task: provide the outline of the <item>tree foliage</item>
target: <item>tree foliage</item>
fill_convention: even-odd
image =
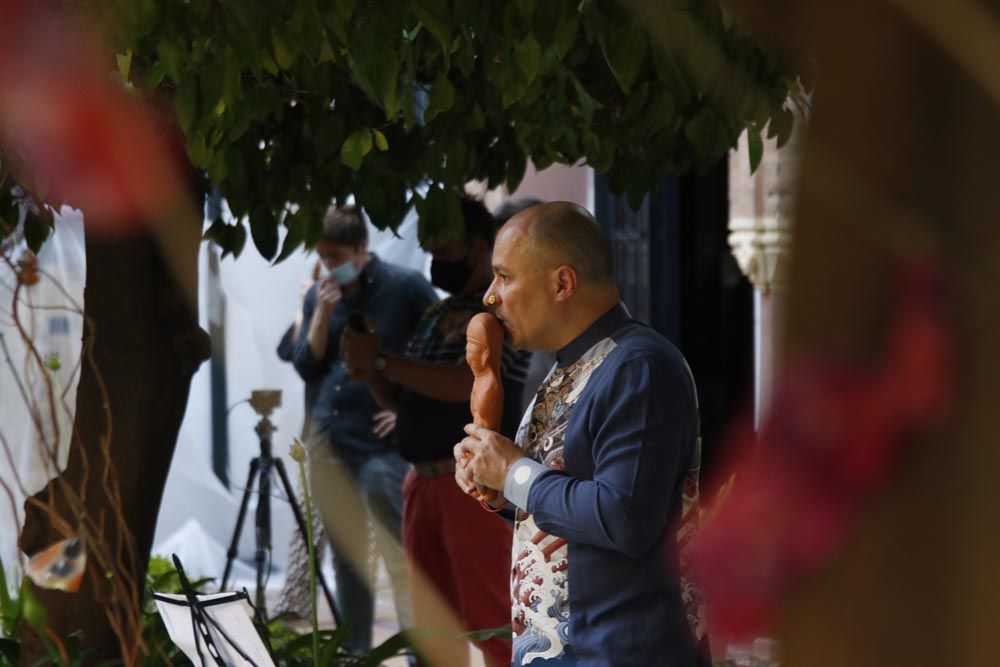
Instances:
[[[239,254],[249,234],[262,256],[278,260],[318,238],[326,205],[353,196],[377,226],[395,228],[412,205],[418,210],[421,242],[459,237],[462,226],[456,199],[470,179],[515,188],[524,176],[528,157],[541,169],[551,164],[587,162],[635,207],[663,175],[704,167],[722,157],[744,130],[751,133],[754,146],[765,127],[782,142],[791,132],[792,115],[783,105],[798,89],[776,58],[759,49],[715,0],[616,1],[612,0],[285,0],[106,0],[81,4],[104,24],[118,56],[119,74],[139,91],[167,99],[192,163],[206,175],[206,188],[217,185],[237,221],[216,220],[206,234],[228,251]]]

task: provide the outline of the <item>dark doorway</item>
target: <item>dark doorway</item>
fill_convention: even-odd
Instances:
[[[703,436],[703,477],[711,472],[726,425],[741,410],[749,406],[753,374],[753,287],[740,271],[728,245],[728,163],[721,162],[701,174],[688,174],[664,178],[655,192],[648,196],[638,211],[631,210],[624,198],[610,194],[604,177],[595,176],[595,215],[611,236],[615,250],[616,274],[626,304],[636,318],[648,323],[680,348],[692,368],[698,387]]]

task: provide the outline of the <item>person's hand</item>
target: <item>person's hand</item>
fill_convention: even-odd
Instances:
[[[374,425],[373,432],[378,438],[383,439],[389,435],[395,430],[396,422],[396,412],[391,410],[381,410],[373,416]]]
[[[342,287],[331,277],[325,277],[318,282],[316,294],[316,314],[321,317],[328,318],[343,297]]]
[[[316,281],[313,278],[309,277],[304,279],[300,282],[299,291],[299,295],[300,301],[304,300],[305,296],[309,289]]]
[[[473,481],[471,468],[469,466],[469,461],[471,457],[460,451],[461,444],[455,446],[455,456],[456,460],[455,479],[458,486],[465,493],[478,499],[480,496],[480,487]]]
[[[499,491],[503,490],[508,471],[512,464],[524,456],[523,451],[510,440],[495,432],[480,426],[469,424],[465,428],[466,437],[454,447],[456,463],[456,478],[461,467],[473,483]]]
[[[366,317],[367,332],[357,331],[348,326],[343,331],[340,343],[340,357],[351,378],[359,381],[366,382],[372,380],[374,376],[372,365],[380,350],[380,336],[372,330],[370,321]]]

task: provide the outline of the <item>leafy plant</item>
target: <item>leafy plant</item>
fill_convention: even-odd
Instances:
[[[785,100],[800,97],[798,85],[776,57],[762,51],[717,0],[653,2],[646,0],[488,0],[473,3],[450,0],[201,0],[179,3],[162,0],[76,1],[104,23],[117,51],[118,76],[138,92],[166,100],[193,165],[205,175],[204,190],[218,185],[236,221],[215,220],[206,234],[233,255],[243,250],[248,234],[263,257],[279,261],[303,244],[315,243],[326,205],[353,196],[377,226],[395,228],[410,207],[417,207],[421,242],[461,237],[457,197],[470,179],[515,190],[530,158],[537,167],[586,161],[635,207],[664,174],[703,168],[724,156],[742,132],[750,131],[751,149],[759,148],[762,131],[786,141],[794,121]],[[44,209],[28,213],[32,239],[44,239],[51,222]],[[11,219],[9,193],[0,193],[0,219]],[[27,186],[35,201],[45,197]]]

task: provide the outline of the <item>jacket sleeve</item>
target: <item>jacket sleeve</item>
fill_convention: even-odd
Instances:
[[[328,371],[331,353],[331,347],[328,343],[326,358],[318,360],[314,358],[308,342],[308,333],[315,308],[316,296],[316,288],[314,284],[309,289],[303,301],[303,318],[299,333],[292,356],[292,363],[301,378],[307,382],[321,379]]]
[[[290,362],[293,360],[297,342],[293,337],[295,326],[293,324],[286,330],[277,346],[276,351],[277,357],[283,361]]]
[[[569,540],[614,550],[633,557],[641,556],[656,544],[673,512],[679,513],[681,507],[672,507],[696,441],[697,409],[689,376],[658,361],[640,358],[623,363],[607,385],[598,390],[586,427],[587,436],[591,437],[595,467],[593,480],[581,479],[548,468],[532,481],[526,508],[542,530]]]

